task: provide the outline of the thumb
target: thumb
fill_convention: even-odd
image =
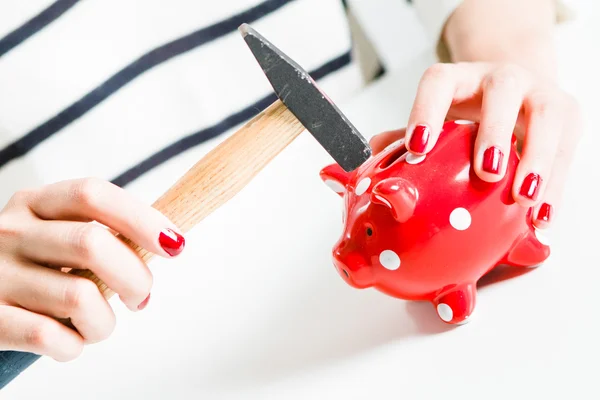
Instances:
[[[372,149],[373,154],[376,154],[382,151],[388,146],[393,143],[399,140],[404,138],[406,133],[406,128],[396,130],[386,131],[377,135],[373,136],[370,141],[370,145]]]

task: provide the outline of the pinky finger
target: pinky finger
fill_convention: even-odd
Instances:
[[[524,109],[527,126],[526,133],[523,143],[522,155],[514,177],[513,192],[513,199],[523,207],[534,207],[541,204],[541,199],[545,197],[548,184],[552,179],[551,175],[561,145],[563,140],[563,134],[566,121],[566,116],[564,112],[564,105],[559,96],[554,93],[549,94],[541,91],[529,94],[524,101]]]
[[[77,333],[51,318],[46,316],[34,313],[24,309],[5,305],[1,305],[0,310],[0,350],[22,351],[50,357],[60,362],[70,361],[78,357],[83,349],[83,338]]]
[[[566,183],[569,176],[570,168],[573,159],[573,155],[577,142],[573,136],[578,134],[570,133],[566,140],[563,140],[558,150],[552,167],[551,178],[548,183],[543,196],[533,210],[533,223],[536,228],[541,229],[548,229],[554,222],[556,211],[560,208]]]

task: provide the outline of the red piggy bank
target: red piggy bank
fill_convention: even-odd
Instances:
[[[351,173],[347,173],[336,163],[321,170],[321,178],[343,198],[343,233],[333,249],[334,264],[344,281],[356,288],[374,287],[385,294],[407,300],[428,301],[432,303],[440,319],[448,324],[460,324],[468,321],[474,310],[476,302],[476,283],[484,275],[499,264],[520,267],[532,267],[541,264],[550,254],[550,249],[542,236],[532,224],[532,210],[516,204],[512,197],[511,188],[519,157],[513,140],[506,176],[498,183],[488,183],[478,178],[472,167],[473,151],[478,125],[469,121],[446,122],[435,148],[425,156],[415,156],[407,152],[402,140],[396,142]]]

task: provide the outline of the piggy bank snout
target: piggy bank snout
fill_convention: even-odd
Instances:
[[[357,288],[366,288],[372,286],[374,284],[372,271],[365,257],[358,252],[349,248],[347,239],[339,243],[336,247],[333,253],[334,264],[342,277],[350,286]]]

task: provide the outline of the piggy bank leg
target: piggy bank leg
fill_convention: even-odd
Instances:
[[[445,322],[449,324],[463,324],[469,321],[474,311],[476,300],[476,283],[469,283],[454,286],[449,289],[444,291],[433,300],[433,305],[435,306],[438,316]]]
[[[519,267],[536,267],[542,264],[550,255],[550,249],[549,244],[543,233],[533,228],[532,228],[530,232],[511,249],[503,261],[502,264]]]

